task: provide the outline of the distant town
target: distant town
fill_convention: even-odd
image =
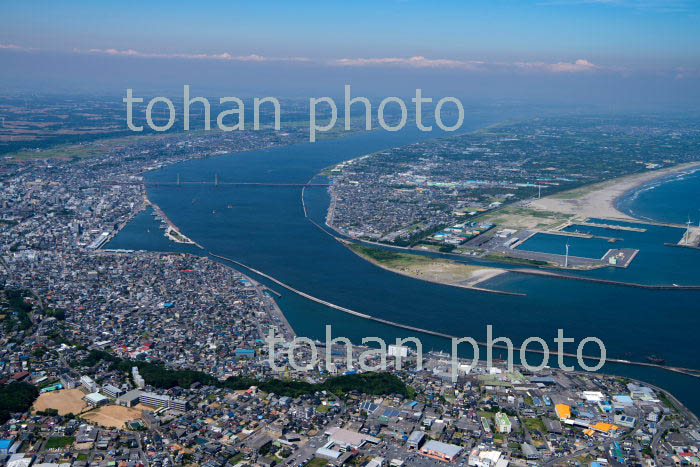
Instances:
[[[469,255],[538,265],[587,268],[606,266],[626,267],[636,253],[611,246],[609,255],[591,260],[584,258],[565,258],[565,254],[544,254],[517,247],[539,232],[581,237],[586,233],[565,231],[572,224],[595,225],[592,216],[631,219],[613,209],[598,208],[586,211],[582,205],[568,211],[537,203],[540,198],[557,193],[562,199],[582,196],[575,188],[629,175],[642,175],[687,163],[697,163],[700,140],[697,128],[669,119],[590,116],[586,118],[548,117],[501,123],[473,133],[413,144],[360,157],[326,169],[322,174],[331,180],[332,203],[327,222],[340,232],[352,238],[411,248]],[[700,232],[692,230],[693,245],[700,241]],[[616,240],[614,232],[606,238],[613,244]]]

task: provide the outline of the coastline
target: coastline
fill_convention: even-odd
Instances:
[[[665,177],[691,169],[700,169],[700,162],[690,162],[647,172],[629,175],[585,186],[532,201],[527,206],[532,208],[545,211],[552,211],[565,214],[569,214],[583,218],[603,218],[633,221],[641,221],[634,217],[621,211],[617,207],[617,201],[630,192],[640,187]]]

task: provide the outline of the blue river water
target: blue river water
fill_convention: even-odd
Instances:
[[[181,231],[206,249],[169,243],[148,211],[139,214],[106,247],[158,251],[186,251],[197,254],[214,253],[238,260],[302,291],[335,304],[384,319],[458,336],[470,336],[485,342],[487,324],[494,325],[494,336],[508,336],[517,347],[529,336],[543,337],[553,350],[558,327],[576,342],[564,349],[575,353],[577,344],[585,337],[596,336],[605,343],[608,357],[642,361],[651,354],[663,358],[671,365],[700,369],[700,341],[695,337],[700,324],[700,291],[648,290],[602,284],[504,273],[482,285],[489,288],[523,293],[527,296],[498,295],[430,283],[396,275],[362,260],[304,217],[300,187],[218,186],[148,187],[149,198],[160,206]],[[305,183],[326,166],[361,155],[437,136],[409,130],[395,133],[377,131],[355,134],[344,138],[194,160],[163,168],[146,175],[150,181],[174,181],[178,175],[187,180],[211,180],[217,173],[220,181]],[[683,230],[655,226],[641,235],[616,230],[613,236],[625,238],[614,247],[631,247],[643,249],[628,269],[605,268],[580,274],[631,282],[700,284],[700,250],[663,247],[664,242],[677,242]],[[302,298],[255,274],[244,271],[283,295],[276,300],[298,335],[324,340],[326,324],[333,325],[334,336],[342,335],[358,343],[363,337],[378,336],[390,342],[397,337],[415,336],[421,338],[425,350],[451,350],[448,339],[416,333],[356,317]],[[700,414],[700,379],[652,368],[607,363],[601,371],[645,380],[670,390],[692,410]],[[696,175],[692,184],[685,179],[670,181],[625,203],[655,219],[677,222],[664,205],[680,196],[698,199],[700,180]],[[330,198],[325,187],[307,188],[304,195],[308,215],[322,225]],[[583,353],[598,355],[596,345],[586,346]],[[531,364],[538,363],[541,357],[533,355]],[[550,366],[556,366],[556,357],[550,357]],[[683,183],[682,193],[677,191],[677,183]],[[473,122],[472,129],[484,122]]]

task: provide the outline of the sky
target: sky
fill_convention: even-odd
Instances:
[[[343,83],[358,84],[367,94],[388,92],[407,93],[416,87],[465,95],[539,98],[544,95],[588,99],[638,97],[678,102],[697,99],[700,74],[700,2],[692,0],[477,0],[448,1],[383,0],[327,1],[212,1],[208,2],[148,1],[42,1],[0,2],[0,69],[0,83],[8,89],[21,88],[122,92],[125,87],[139,87],[145,90],[173,89],[184,84],[198,85],[210,92],[226,88],[245,94],[263,92],[285,95],[341,91]]]

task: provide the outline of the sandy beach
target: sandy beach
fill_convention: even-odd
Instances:
[[[635,220],[634,218],[615,209],[615,200],[630,190],[659,178],[675,173],[695,168],[700,167],[700,162],[694,162],[628,176],[615,179],[557,194],[533,201],[527,206],[537,209],[575,215],[579,217],[597,217],[627,220]]]

